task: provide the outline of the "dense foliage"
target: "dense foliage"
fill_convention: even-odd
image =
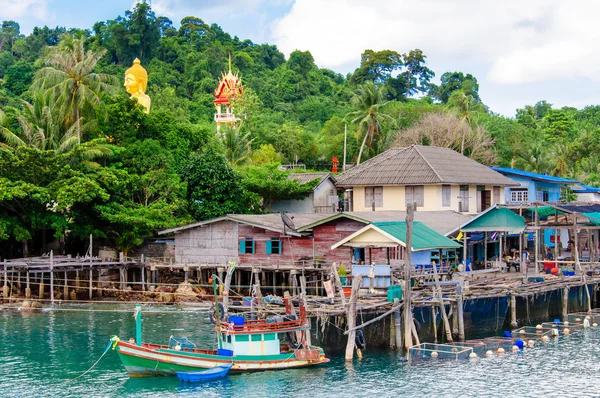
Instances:
[[[312,184],[302,187],[286,178],[289,172],[279,170],[277,164],[305,164],[309,169],[328,170],[333,155],[342,160],[347,135],[347,164],[363,161],[394,145],[422,144],[447,146],[487,164],[495,164],[578,179],[589,184],[600,185],[600,106],[555,109],[544,100],[517,110],[514,119],[492,113],[479,95],[479,83],[474,75],[457,71],[442,72],[439,86],[431,82],[435,73],[426,66],[426,56],[420,49],[364,51],[356,71],[346,76],[318,67],[309,51],[293,51],[287,59],[274,45],[258,44],[229,35],[217,25],[209,25],[197,17],[185,17],[177,30],[168,18],[156,15],[145,2],[115,19],[97,23],[90,30],[38,27],[25,37],[16,21],[3,21],[0,33],[0,256],[43,252],[45,243],[55,238],[63,245],[75,247],[91,233],[125,251],[161,229],[229,213],[268,211],[273,200],[300,198]],[[235,100],[234,112],[244,120],[234,128],[223,127],[217,135],[214,120],[213,91],[228,63],[229,55],[244,84],[244,96]],[[149,72],[148,93],[152,100],[152,113],[146,115],[121,87],[123,75],[136,57]]]

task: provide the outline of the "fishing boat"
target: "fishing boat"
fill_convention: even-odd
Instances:
[[[186,339],[167,345],[142,343],[141,328],[141,306],[136,307],[136,339],[128,342],[115,338],[115,347],[130,377],[141,377],[161,375],[174,375],[179,371],[190,371],[214,368],[218,366],[231,364],[231,372],[297,368],[323,364],[330,362],[320,347],[311,346],[307,343],[309,330],[304,302],[300,299],[299,316],[297,316],[291,299],[285,299],[286,309],[286,316],[273,316],[260,320],[248,320],[240,316],[229,316],[226,321],[221,321],[217,310],[216,322],[217,348],[210,350],[199,349]]]
[[[228,374],[233,364],[228,364],[215,367],[207,370],[187,372],[188,371],[177,371],[176,374],[178,378],[182,381],[187,382],[193,382],[208,381],[224,377]]]

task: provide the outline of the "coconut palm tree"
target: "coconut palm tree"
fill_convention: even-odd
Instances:
[[[249,160],[252,151],[251,148],[252,139],[250,137],[250,133],[243,133],[241,130],[241,126],[223,126],[221,130],[220,137],[225,149],[225,154],[230,166],[235,167],[242,165]]]
[[[468,124],[472,129],[476,129],[476,123],[479,113],[483,111],[483,107],[480,103],[476,102],[472,96],[468,95],[463,90],[457,90],[453,92],[448,101],[448,109],[456,114],[462,120]],[[465,142],[467,137],[467,133],[463,132],[461,143],[461,154],[465,154]]]
[[[97,51],[85,50],[83,37],[67,34],[56,47],[52,47],[46,61],[46,66],[37,72],[30,91],[42,91],[51,95],[55,109],[59,110],[64,119],[65,125],[76,127],[77,135],[77,142],[81,143],[81,124],[77,124],[82,117],[86,116],[90,121],[95,119],[95,112],[101,104],[101,96],[103,92],[111,94],[118,90],[119,84],[116,77],[106,74],[98,74],[93,72],[97,63],[104,55],[106,50]]]
[[[382,133],[381,126],[381,122],[385,120],[389,121],[393,123],[393,119],[382,109],[391,102],[385,100],[385,93],[382,87],[369,82],[357,88],[350,101],[356,110],[347,114],[345,118],[350,119],[350,123],[358,125],[358,137],[360,137],[364,130],[364,135],[357,159],[357,165],[359,164],[366,145],[372,150],[374,140]]]

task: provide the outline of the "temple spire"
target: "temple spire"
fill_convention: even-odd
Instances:
[[[231,53],[232,52],[228,51],[229,59],[229,74],[233,73],[231,71],[232,66],[230,65],[232,65],[231,60]]]

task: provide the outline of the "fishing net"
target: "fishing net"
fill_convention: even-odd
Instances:
[[[423,343],[409,348],[409,362],[416,362],[436,360],[461,360],[469,359],[470,354],[474,352],[472,348],[458,345]]]
[[[480,357],[484,356],[486,351],[486,345],[483,341],[479,340],[468,340],[463,342],[459,342],[445,343],[448,345],[467,347],[471,348],[476,354]]]
[[[519,338],[523,340],[527,339],[528,340],[541,339],[545,336],[552,337],[552,327],[547,327],[542,324],[542,328],[538,328],[533,326],[525,326],[517,329],[512,332],[514,338]]]

